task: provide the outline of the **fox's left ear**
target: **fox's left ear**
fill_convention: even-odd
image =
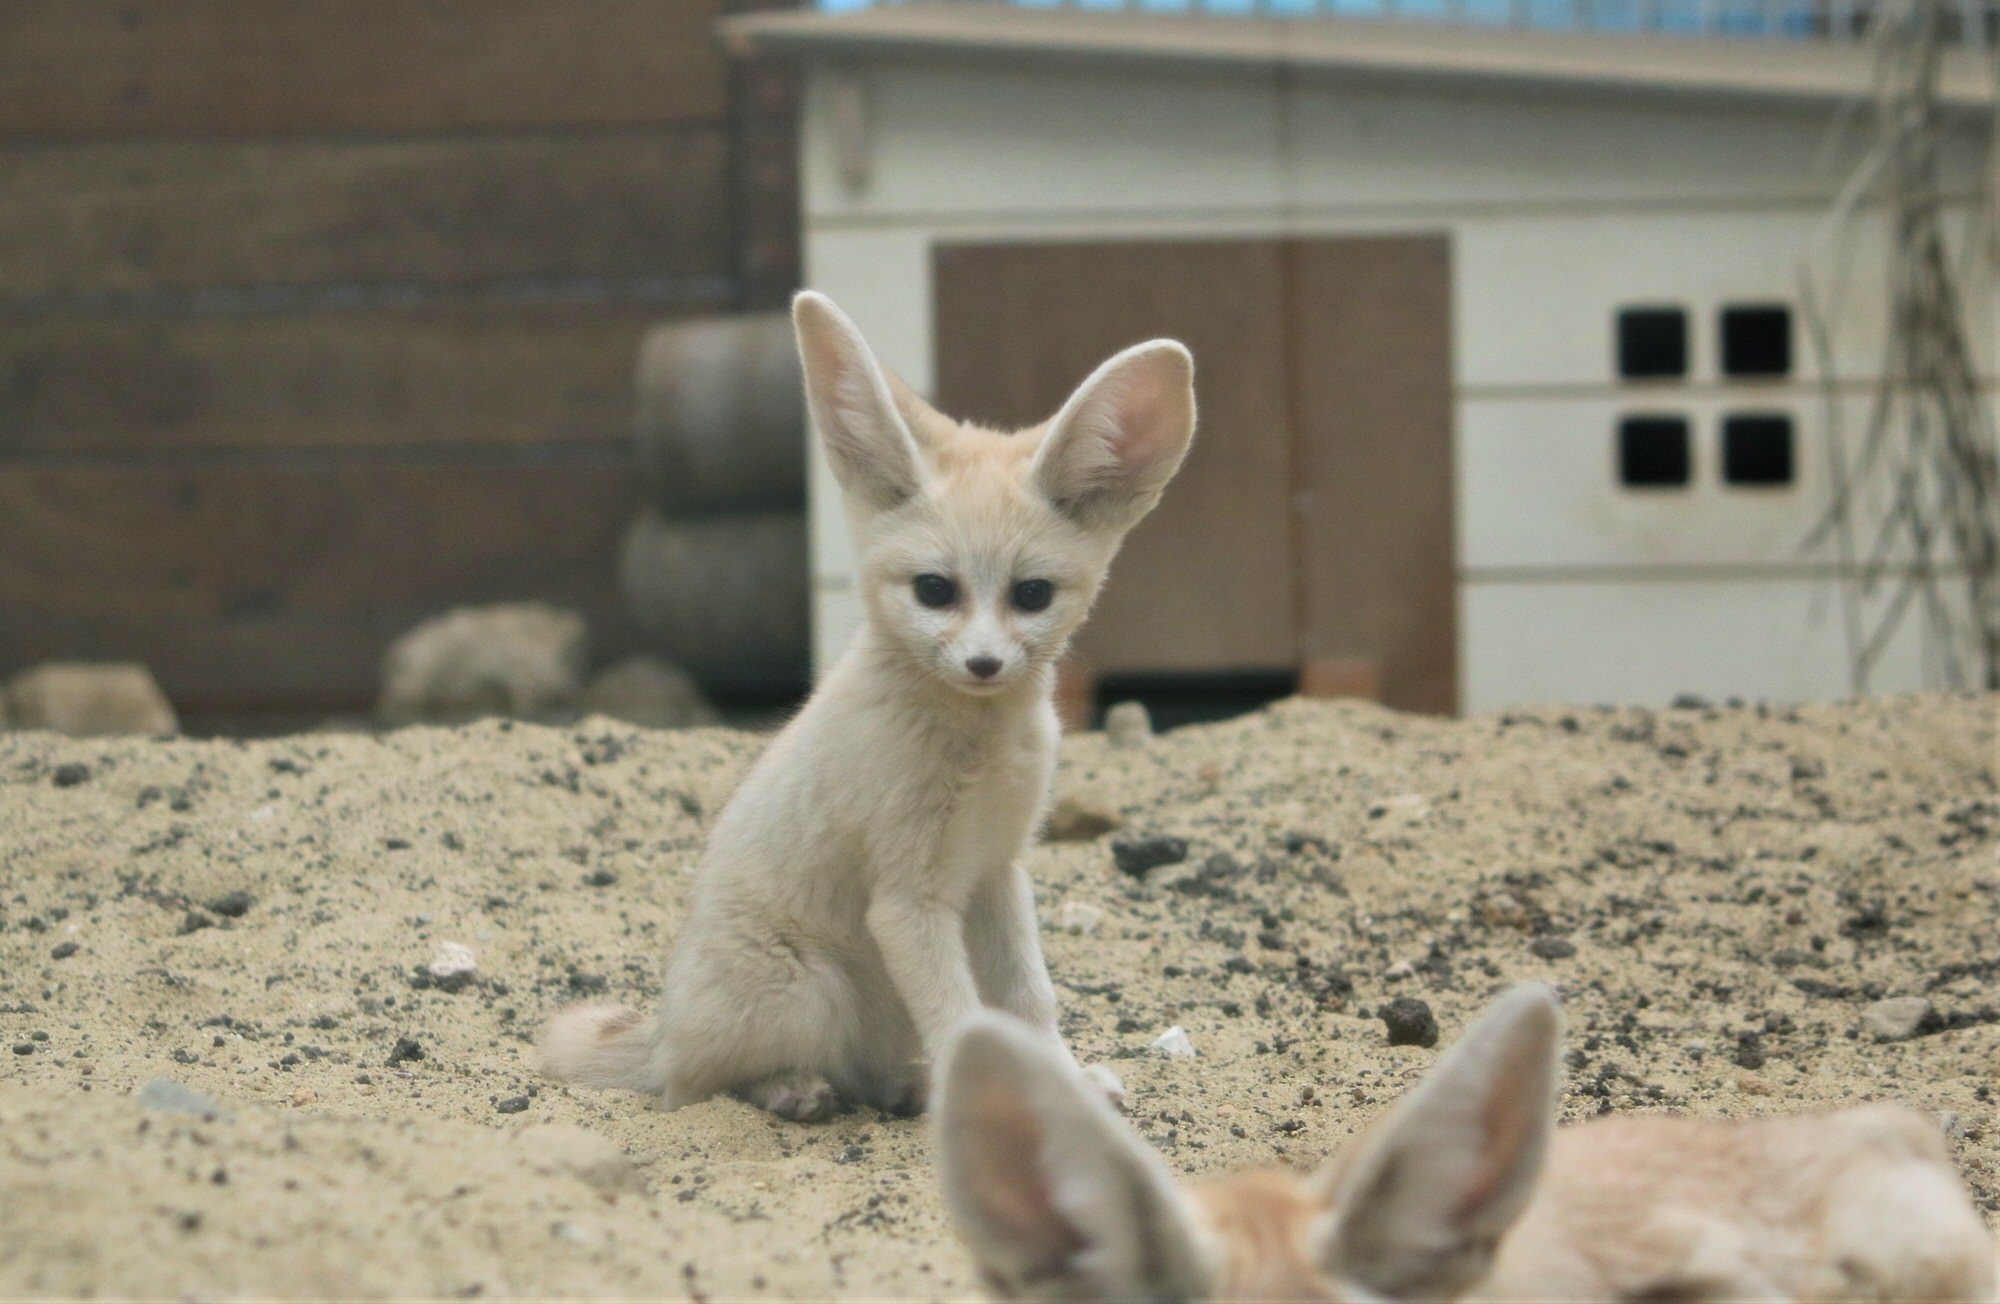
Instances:
[[[1188,451],[1196,420],[1192,357],[1184,346],[1173,340],[1156,340],[1129,348],[1104,363],[1080,386],[1051,421],[1035,459],[1034,475],[1041,492],[1065,514],[1090,529],[1129,530],[1153,507]]]
[[[1316,1179],[1331,1208],[1314,1247],[1324,1273],[1387,1299],[1454,1298],[1487,1275],[1500,1241],[1529,1202],[1541,1171],[1553,1124],[1562,1020],[1554,993],[1539,984],[1522,984],[1498,998],[1376,1128]]]

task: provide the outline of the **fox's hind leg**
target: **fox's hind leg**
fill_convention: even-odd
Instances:
[[[803,943],[783,937],[750,937],[739,931],[703,932],[689,927],[670,962],[662,1015],[664,1037],[673,1049],[673,1073],[662,1103],[673,1109],[677,1093],[699,1099],[726,1089],[782,1117],[805,1121],[829,1116],[841,1103],[826,1075],[838,1067],[856,1021],[852,986],[835,962]]]
[[[843,1101],[831,1083],[819,1073],[803,1070],[791,1070],[776,1073],[738,1088],[737,1093],[748,1102],[777,1116],[796,1122],[815,1122],[831,1117],[842,1109]]]

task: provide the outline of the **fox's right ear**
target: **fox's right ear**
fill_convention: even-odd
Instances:
[[[1188,451],[1196,420],[1192,357],[1181,343],[1163,338],[1128,348],[1101,365],[1070,397],[1049,424],[1034,458],[1034,475],[1041,492],[1063,513],[1091,529],[1129,530],[1154,507]]]
[[[938,1121],[944,1191],[958,1229],[981,1267],[1002,1294],[1016,1298],[1191,1299],[1205,1296],[1207,1276],[1195,1221],[1166,1167],[1047,1038],[1016,1020],[992,1013],[970,1019],[946,1059]]]
[[[874,511],[891,509],[914,495],[922,482],[922,464],[914,437],[898,409],[897,395],[889,378],[850,319],[827,297],[807,290],[793,300],[793,320],[802,362],[807,407],[836,477],[847,497]]]
[[[1317,1179],[1332,1208],[1316,1239],[1315,1254],[1325,1274],[1390,1299],[1455,1297],[1487,1275],[1500,1240],[1530,1201],[1551,1135],[1561,1033],[1561,1013],[1553,991],[1539,984],[1523,984],[1499,997],[1383,1121]]]

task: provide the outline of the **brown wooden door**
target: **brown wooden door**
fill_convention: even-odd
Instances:
[[[1195,355],[1200,424],[1192,454],[1159,508],[1129,539],[1098,609],[1078,641],[1078,655],[1094,673],[1200,674],[1292,669],[1332,657],[1374,665],[1384,701],[1413,710],[1454,710],[1455,650],[1451,492],[1448,244],[1440,236],[1357,239],[942,245],[934,252],[937,401],[951,415],[1011,429],[1045,420],[1099,362],[1122,347],[1159,335],[1182,339]]]

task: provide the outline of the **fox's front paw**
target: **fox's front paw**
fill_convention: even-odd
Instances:
[[[1104,1064],[1095,1063],[1083,1067],[1084,1076],[1099,1089],[1114,1108],[1123,1113],[1126,1103],[1125,1090],[1119,1077]]]
[[[901,1072],[890,1079],[877,1103],[883,1112],[897,1118],[913,1118],[923,1114],[928,1110],[930,1075],[930,1066],[923,1060],[909,1062]]]

